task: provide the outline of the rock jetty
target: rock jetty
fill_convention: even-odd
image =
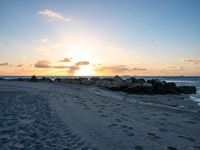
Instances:
[[[137,79],[133,77],[124,80],[120,77],[117,75],[112,78],[104,78],[94,77],[87,79],[89,78],[56,78],[54,81],[49,78],[44,77],[40,79],[33,75],[30,79],[24,78],[19,78],[14,80],[21,81],[40,82],[59,83],[74,84],[91,85],[96,86],[114,91],[122,91],[131,94],[182,94],[180,93],[187,94],[192,94],[196,93],[196,87],[194,86],[178,86],[173,82],[167,82],[156,79],[148,80],[147,81],[143,79]]]

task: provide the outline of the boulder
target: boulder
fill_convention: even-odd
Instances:
[[[139,80],[135,79],[140,83],[144,83],[147,82],[143,79],[137,79]]]
[[[46,82],[52,83],[51,82],[53,81],[49,78],[44,77],[39,81]]]
[[[96,80],[95,83],[95,85],[101,87],[108,88],[111,83],[111,81],[105,80]]]
[[[196,87],[194,86],[181,86],[177,87],[177,88],[180,93],[189,94],[195,94],[196,92]]]
[[[101,79],[97,77],[93,77],[89,79],[95,83],[97,81],[101,80]]]
[[[38,80],[36,76],[34,75],[28,80],[32,82],[37,82]]]
[[[57,78],[53,81],[56,82],[60,83],[62,80],[61,78]]]
[[[151,84],[144,82],[146,83],[135,83],[131,85],[133,86],[130,86],[124,90],[126,92],[130,94],[153,94],[153,86]]]
[[[134,94],[140,93],[142,85],[138,83],[135,83],[130,86],[124,89],[124,91],[130,94],[136,93]]]
[[[70,83],[73,84],[81,84],[83,79],[79,78],[77,79],[70,79]]]
[[[153,84],[153,92],[159,94],[167,94],[167,91],[164,85],[165,84],[159,83],[155,83],[157,84]]]
[[[122,81],[123,79],[117,75],[113,77],[113,81]]]
[[[179,92],[177,90],[176,84],[173,82],[167,82],[169,83],[165,83],[164,85],[167,93],[172,94],[178,94]]]
[[[134,83],[139,83],[138,79],[137,79],[133,77],[132,76],[129,80],[133,81],[131,82]],[[128,80],[128,79],[127,78],[127,80]]]
[[[162,83],[160,80],[156,79],[151,79],[153,80],[147,80],[147,83],[149,83],[153,85],[159,84],[163,84]]]
[[[86,78],[82,80],[82,84],[85,85],[90,85],[95,83],[91,80],[89,80]]]
[[[100,80],[109,81],[113,81],[113,79],[111,78],[103,78]]]

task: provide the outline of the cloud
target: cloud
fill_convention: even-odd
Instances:
[[[184,58],[186,59],[182,59],[181,62],[183,62],[193,64],[200,64],[200,58],[194,59],[190,59]]]
[[[180,71],[184,70],[184,67],[182,66],[176,66],[168,64],[162,64],[161,67],[163,70],[174,71]]]
[[[131,69],[134,71],[144,71],[148,69],[144,68],[138,68],[136,67]]]
[[[147,69],[143,68],[137,68],[139,67],[133,68],[129,67],[125,65],[118,65],[110,66],[106,66],[96,65],[98,66],[94,66],[95,73],[96,72],[102,74],[111,74],[109,75],[116,74],[130,74],[134,72],[132,71],[144,71]]]
[[[8,66],[10,64],[6,62],[4,63],[0,63],[0,66]]]
[[[51,19],[58,20],[66,21],[70,21],[70,18],[68,18],[64,16],[57,12],[47,9],[41,11],[39,11],[38,14],[41,15],[45,16]]]
[[[72,66],[71,65],[67,71],[68,74],[70,75],[74,75],[76,71],[80,70],[80,66],[85,65],[89,65],[89,62],[87,61],[80,61],[76,63]]]
[[[60,62],[71,62],[72,58],[65,58],[59,61]]]
[[[69,66],[59,65],[55,66],[52,67],[54,68],[60,69],[69,68]]]
[[[35,63],[37,64],[33,65],[37,68],[51,68],[51,67],[50,63],[51,65],[50,61],[46,60],[41,60]]]
[[[79,66],[84,65],[88,65],[90,63],[87,61],[80,61],[75,64],[75,65]]]
[[[128,67],[123,65],[109,66],[103,66],[99,65],[101,66],[95,66],[95,70],[96,72],[107,73],[119,73],[130,72],[131,71]]]
[[[23,65],[24,64],[21,64],[17,65],[17,67],[22,67]]]
[[[67,71],[68,74],[70,75],[74,75],[76,71],[78,71],[80,68],[80,66],[74,65],[72,67],[71,65]]]
[[[60,65],[51,65],[51,62],[47,60],[39,60],[39,62],[38,60],[34,66],[37,68],[45,68],[54,69],[52,68],[59,69],[67,69],[68,76],[69,75],[74,75],[76,71],[80,70],[80,67],[83,65],[87,65],[90,63],[87,61],[80,61],[75,63],[70,66]],[[64,58],[64,59],[60,61],[64,62],[69,61],[68,59],[70,58]],[[71,62],[71,57],[70,60]]]

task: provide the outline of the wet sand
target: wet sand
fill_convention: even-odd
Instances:
[[[130,95],[123,93],[110,91],[91,86],[51,83],[37,83],[9,81],[0,81],[0,149],[53,149],[61,149],[104,150],[184,150],[196,150],[200,149],[200,107],[194,102],[188,99],[188,95]]]

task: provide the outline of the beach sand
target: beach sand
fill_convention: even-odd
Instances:
[[[129,95],[125,93],[108,91],[97,87],[72,84],[50,83],[38,83],[9,81],[0,81],[0,150],[13,149],[26,149],[30,150],[35,149],[62,150],[67,149],[76,150],[74,149],[91,150],[177,150],[200,150],[200,106],[189,99],[188,95]]]

